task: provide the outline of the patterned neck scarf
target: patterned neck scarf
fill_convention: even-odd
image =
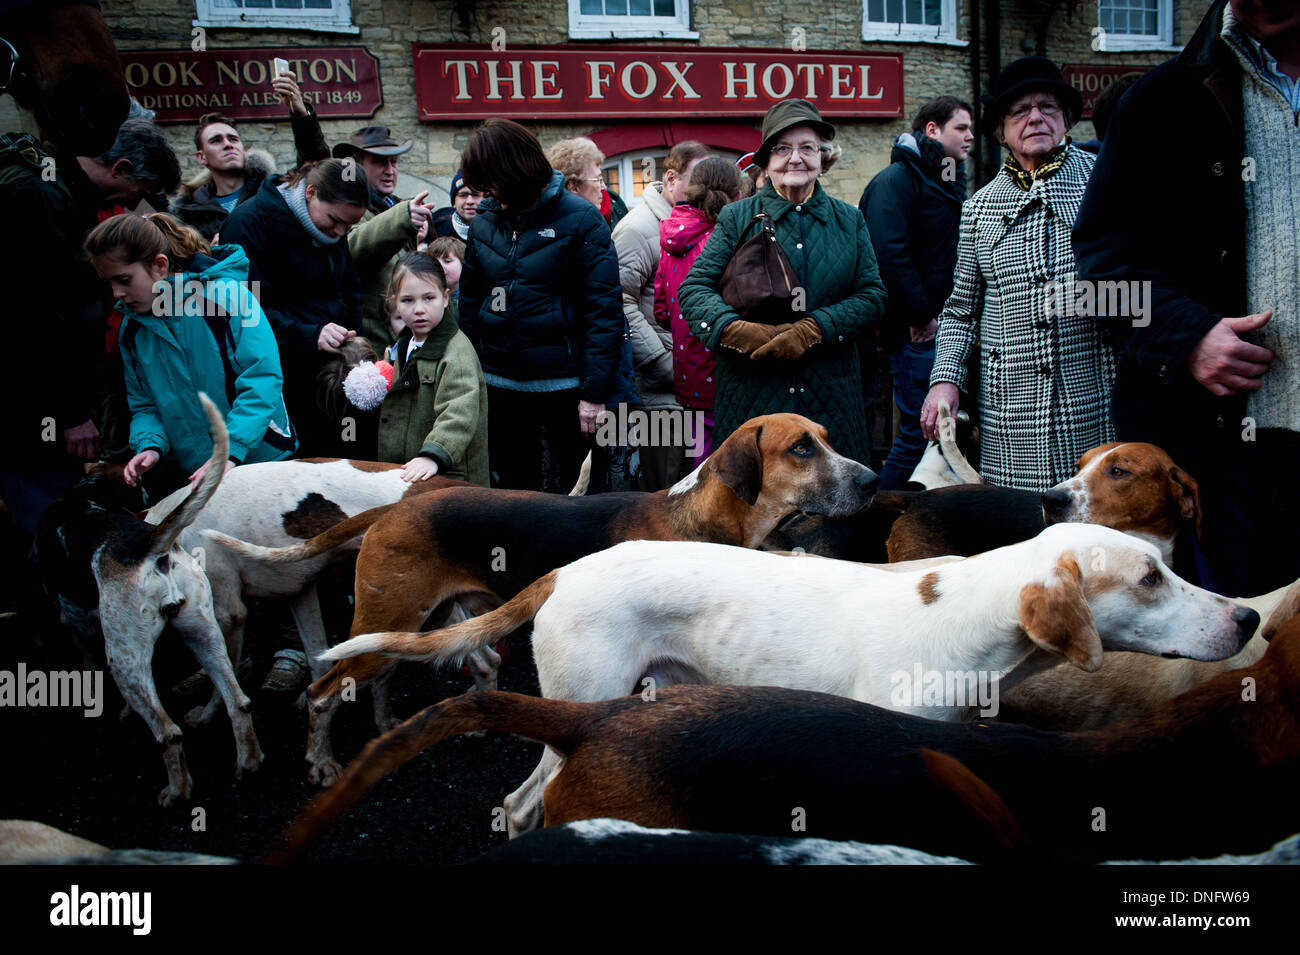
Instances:
[[[1047,180],[1065,164],[1069,142],[1068,137],[1066,142],[1055,148],[1049,155],[1046,160],[1031,172],[1024,169],[1012,154],[1008,155],[1003,167],[1011,180],[1023,191],[1029,191],[1035,180]]]

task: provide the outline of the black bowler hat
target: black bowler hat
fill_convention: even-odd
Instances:
[[[834,139],[836,128],[822,119],[816,107],[805,99],[789,99],[778,103],[771,107],[766,114],[762,125],[762,144],[753,154],[753,161],[761,168],[766,168],[770,151],[778,137],[787,130],[799,126],[807,125],[815,129],[822,138],[828,141]]]
[[[1081,117],[1083,106],[1081,94],[1065,81],[1058,67],[1049,58],[1038,56],[1027,56],[1014,61],[1004,68],[993,83],[992,92],[983,97],[985,128],[996,128],[1013,102],[1026,93],[1037,91],[1049,92],[1056,96],[1066,114],[1066,127],[1073,126]]]
[[[349,136],[348,142],[336,144],[331,152],[334,158],[345,158],[363,152],[381,156],[391,156],[403,154],[413,148],[413,138],[400,144],[394,139],[389,128],[385,126],[367,126],[357,130]]]

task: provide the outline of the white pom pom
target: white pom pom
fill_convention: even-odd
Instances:
[[[383,402],[388,390],[388,383],[382,373],[369,361],[363,361],[350,371],[344,381],[343,387],[346,398],[357,408],[364,411],[374,410]]]

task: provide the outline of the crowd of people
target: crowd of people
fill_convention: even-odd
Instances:
[[[59,326],[24,322],[11,329],[26,357],[59,349],[57,371],[26,362],[6,377],[4,499],[24,530],[84,473],[80,463],[115,454],[127,480],[160,495],[198,477],[211,445],[197,391],[221,403],[231,434],[231,465],[299,456],[339,456],[397,462],[412,482],[439,474],[506,488],[568,490],[591,451],[593,492],[636,452],[640,490],[670,487],[750,416],[793,411],[823,423],[841,454],[871,462],[869,415],[878,346],[891,367],[899,426],[883,467],[882,488],[902,488],[936,430],[940,402],[979,415],[979,470],[989,483],[1040,491],[1071,475],[1083,451],[1114,439],[1159,443],[1200,482],[1206,522],[1185,574],[1225,593],[1256,592],[1300,577],[1300,559],[1270,559],[1296,524],[1296,501],[1279,479],[1300,456],[1300,392],[1288,370],[1300,357],[1296,239],[1300,16],[1278,23],[1238,0],[1219,0],[1181,53],[1140,80],[1114,84],[1097,105],[1098,144],[1070,141],[1083,102],[1049,59],[1026,56],[1003,69],[981,107],[1007,157],[998,175],[968,198],[966,164],[977,110],[953,95],[925,102],[855,206],[828,193],[821,179],[842,154],[833,128],[807,100],[784,100],[765,115],[759,148],[734,164],[696,140],[675,144],[632,211],[606,186],[598,144],[581,137],[544,146],[524,126],[490,118],[470,136],[442,209],[426,193],[397,198],[399,160],[414,144],[370,125],[330,149],[290,75],[274,81],[290,113],[299,166],[281,176],[246,148],[234,119],[211,113],[195,129],[196,178],[183,185],[175,152],[148,119],[128,119],[111,151],[96,157],[54,155],[31,135],[0,140],[0,179],[9,209],[30,227],[4,235],[6,264],[19,277],[63,270],[57,288],[17,287],[11,294],[15,314],[57,316]],[[617,447],[596,439],[602,416],[621,407],[703,416],[702,457],[678,447]],[[729,291],[740,249],[770,228],[793,291],[777,310],[738,305]],[[386,392],[372,413],[337,400],[337,383],[366,359],[392,365]],[[1148,311],[1075,306],[1072,291],[1089,283],[1122,283]],[[143,216],[125,211],[158,194],[174,195],[169,211]],[[1170,142],[1168,129],[1198,130]],[[50,157],[58,178],[40,175]]]

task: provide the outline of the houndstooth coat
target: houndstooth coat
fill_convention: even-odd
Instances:
[[[941,313],[931,383],[949,382],[967,391],[967,363],[973,346],[979,349],[980,472],[990,484],[1041,491],[1074,474],[1078,458],[1091,448],[1114,439],[1109,399],[1116,368],[1114,348],[1093,316],[1074,314],[1076,268],[1070,233],[1096,158],[1070,145],[1063,167],[1025,193],[1003,172],[973,195],[963,206],[954,288]]]

